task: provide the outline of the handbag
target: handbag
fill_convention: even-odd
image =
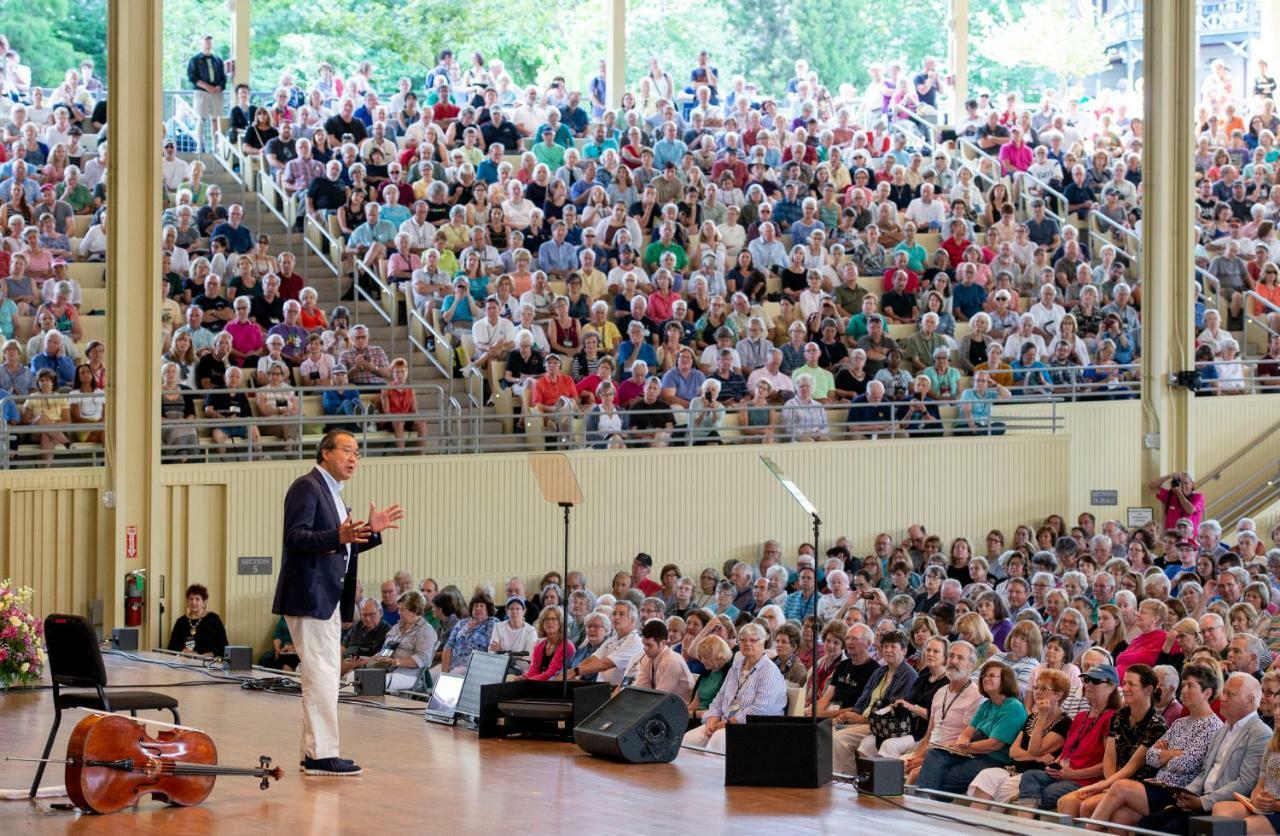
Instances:
[[[911,735],[912,721],[909,712],[904,708],[895,706],[886,712],[880,713],[879,709],[869,710],[867,716],[868,724],[878,743],[897,737],[907,736]]]

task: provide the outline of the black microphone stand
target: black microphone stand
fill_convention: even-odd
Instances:
[[[812,601],[812,624],[811,631],[813,638],[812,650],[814,666],[813,670],[812,717],[815,726],[819,723],[818,706],[817,668],[818,663],[817,648],[818,644],[817,611],[818,592],[817,573],[818,550],[821,521],[818,515],[815,513],[811,515],[813,528],[814,563]]]
[[[568,700],[569,692],[567,675],[568,665],[567,651],[569,618],[568,597],[567,593],[562,593],[561,606],[562,610],[561,625],[562,632],[561,641],[562,683],[562,697]],[[563,553],[564,573],[562,577],[562,590],[568,590],[569,558],[569,530],[570,514],[573,504],[568,502],[558,503],[563,510]]]

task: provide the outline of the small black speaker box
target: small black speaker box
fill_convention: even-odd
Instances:
[[[385,694],[386,684],[386,672],[381,668],[373,668],[371,669],[355,669],[354,674],[354,693],[361,696],[381,696]]]
[[[815,723],[811,717],[748,716],[746,723],[731,723],[726,726],[726,759],[725,786],[771,786],[817,788],[830,783],[832,779],[832,726],[830,718]]]
[[[1188,819],[1188,833],[1192,836],[1243,836],[1247,832],[1245,823],[1243,819],[1220,816],[1198,816]]]
[[[114,649],[122,651],[137,651],[139,648],[139,630],[135,627],[117,627],[112,630],[112,635],[111,644]]]
[[[902,760],[898,758],[866,757],[859,755],[857,759],[857,787],[859,793],[877,796],[901,796],[904,792],[904,765]]]
[[[580,748],[591,754],[629,763],[665,763],[673,761],[678,753],[687,723],[688,712],[684,703],[672,693],[638,688],[624,688],[619,694],[574,728],[574,741]]]
[[[231,671],[250,671],[252,667],[252,648],[248,646],[237,646],[229,645],[225,647],[223,657],[227,665],[227,669]]]

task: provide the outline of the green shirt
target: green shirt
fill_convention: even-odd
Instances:
[[[728,666],[717,671],[704,673],[698,680],[696,688],[700,710],[705,710],[710,707],[721,687]]]
[[[988,754],[991,758],[1005,764],[1013,762],[1008,753],[1009,747],[1019,734],[1026,720],[1027,712],[1022,702],[1016,697],[1006,697],[998,707],[990,700],[982,701],[970,725],[980,733],[974,740],[993,738],[1000,740],[1004,746]]]
[[[565,148],[554,141],[550,147],[544,142],[539,141],[531,148],[538,163],[546,164],[553,174],[559,168],[564,164]]]
[[[644,253],[643,261],[646,266],[656,267],[662,255],[666,252],[670,252],[675,255],[677,268],[683,270],[687,264],[687,255],[683,247],[674,241],[665,245],[660,240],[652,243],[647,246]]]

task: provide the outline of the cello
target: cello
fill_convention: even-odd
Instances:
[[[142,722],[122,715],[94,713],[80,721],[69,739],[65,764],[65,783],[70,800],[81,810],[101,814],[112,813],[136,804],[148,794],[175,806],[195,806],[207,799],[218,775],[241,775],[261,778],[260,788],[266,791],[272,779],[279,780],[285,772],[279,767],[272,768],[270,757],[262,756],[258,768],[238,768],[217,765],[217,749],[209,735],[196,729],[168,725],[152,738]]]

